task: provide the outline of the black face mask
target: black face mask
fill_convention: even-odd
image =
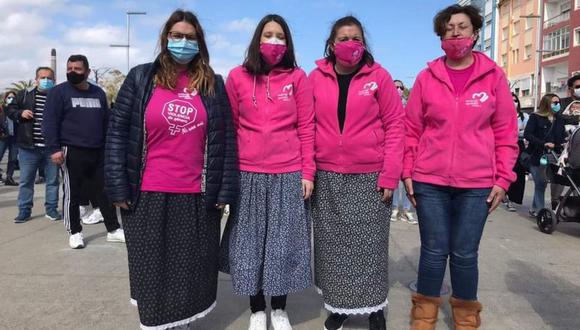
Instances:
[[[85,80],[85,75],[83,74],[79,74],[73,71],[67,73],[67,81],[74,85],[77,85],[81,83]]]

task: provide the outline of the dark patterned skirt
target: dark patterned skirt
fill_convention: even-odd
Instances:
[[[323,296],[325,308],[333,313],[350,314],[367,314],[383,309],[387,304],[388,286],[388,247],[391,204],[382,202],[380,194],[376,190],[378,173],[364,174],[344,174],[322,171],[318,171],[316,178],[315,189],[312,199],[312,211],[314,235],[315,281],[318,291]]]
[[[135,211],[126,215],[124,211],[125,220],[123,221],[128,253],[131,302],[138,307],[142,329],[167,329],[188,324],[206,315],[215,307],[217,288],[219,241],[220,229],[220,212],[206,209],[204,198],[199,194],[181,194],[150,192],[142,192]]]
[[[233,217],[223,240],[229,239],[229,265],[221,267],[232,275],[234,293],[240,295],[255,295],[261,290],[268,296],[278,296],[300,291],[311,286],[312,278],[310,264],[311,260],[310,221],[302,196],[301,173],[268,174],[241,172],[240,197]]]

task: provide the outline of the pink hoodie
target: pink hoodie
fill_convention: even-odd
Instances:
[[[363,173],[380,172],[377,187],[395,189],[398,184],[402,169],[404,130],[404,110],[390,74],[377,63],[370,66],[364,65],[352,79],[349,86],[345,124],[341,135],[337,116],[339,93],[337,78],[332,64],[323,59],[316,62],[318,67],[310,73],[309,78],[313,86],[316,123],[316,161],[318,169],[341,173]]]
[[[444,63],[445,57],[439,58],[430,63],[417,77],[406,107],[406,134],[403,178],[412,177],[415,181],[461,188],[486,188],[497,185],[507,190],[516,177],[513,169],[518,153],[517,137],[518,133],[516,113],[507,80],[502,70],[484,54],[474,51],[475,60],[473,73],[460,94],[455,92]]]
[[[229,73],[226,84],[226,88],[231,105],[234,125],[237,134],[240,168],[243,171],[263,173],[284,173],[301,171],[303,179],[313,181],[316,169],[314,161],[314,117],[312,93],[312,89],[304,71],[298,68],[292,70],[288,69],[274,69],[267,75],[255,76],[247,72],[243,66],[238,66]]]

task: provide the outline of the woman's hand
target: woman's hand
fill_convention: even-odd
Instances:
[[[548,142],[549,143],[545,143],[544,146],[549,149],[554,149],[555,145],[556,144],[552,143]]]
[[[415,199],[413,187],[412,178],[405,178],[404,181],[404,183],[407,194],[409,200],[416,209],[417,206],[416,199]]]
[[[386,202],[390,200],[391,199],[393,195],[393,191],[392,189],[382,188],[378,187],[377,190],[381,195],[381,198],[382,202]]]
[[[499,205],[504,199],[506,195],[506,191],[502,188],[496,185],[494,185],[487,199],[487,203],[490,205],[489,209],[489,213],[493,212]]]
[[[314,188],[314,184],[312,181],[304,179],[301,180],[302,184],[303,199],[306,200],[310,198],[312,194]]]
[[[125,200],[124,202],[116,202],[112,204],[116,207],[122,208],[120,209],[128,210],[129,208],[128,204]]]

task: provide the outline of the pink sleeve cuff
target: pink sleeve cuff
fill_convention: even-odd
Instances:
[[[303,170],[302,173],[302,179],[307,180],[314,182],[315,176],[315,171]]]
[[[385,189],[390,189],[395,190],[398,186],[399,182],[399,178],[392,178],[386,177],[382,175],[379,175],[378,183],[378,187]]]
[[[503,178],[497,178],[495,184],[503,189],[507,192],[511,184],[511,182],[510,181]]]

